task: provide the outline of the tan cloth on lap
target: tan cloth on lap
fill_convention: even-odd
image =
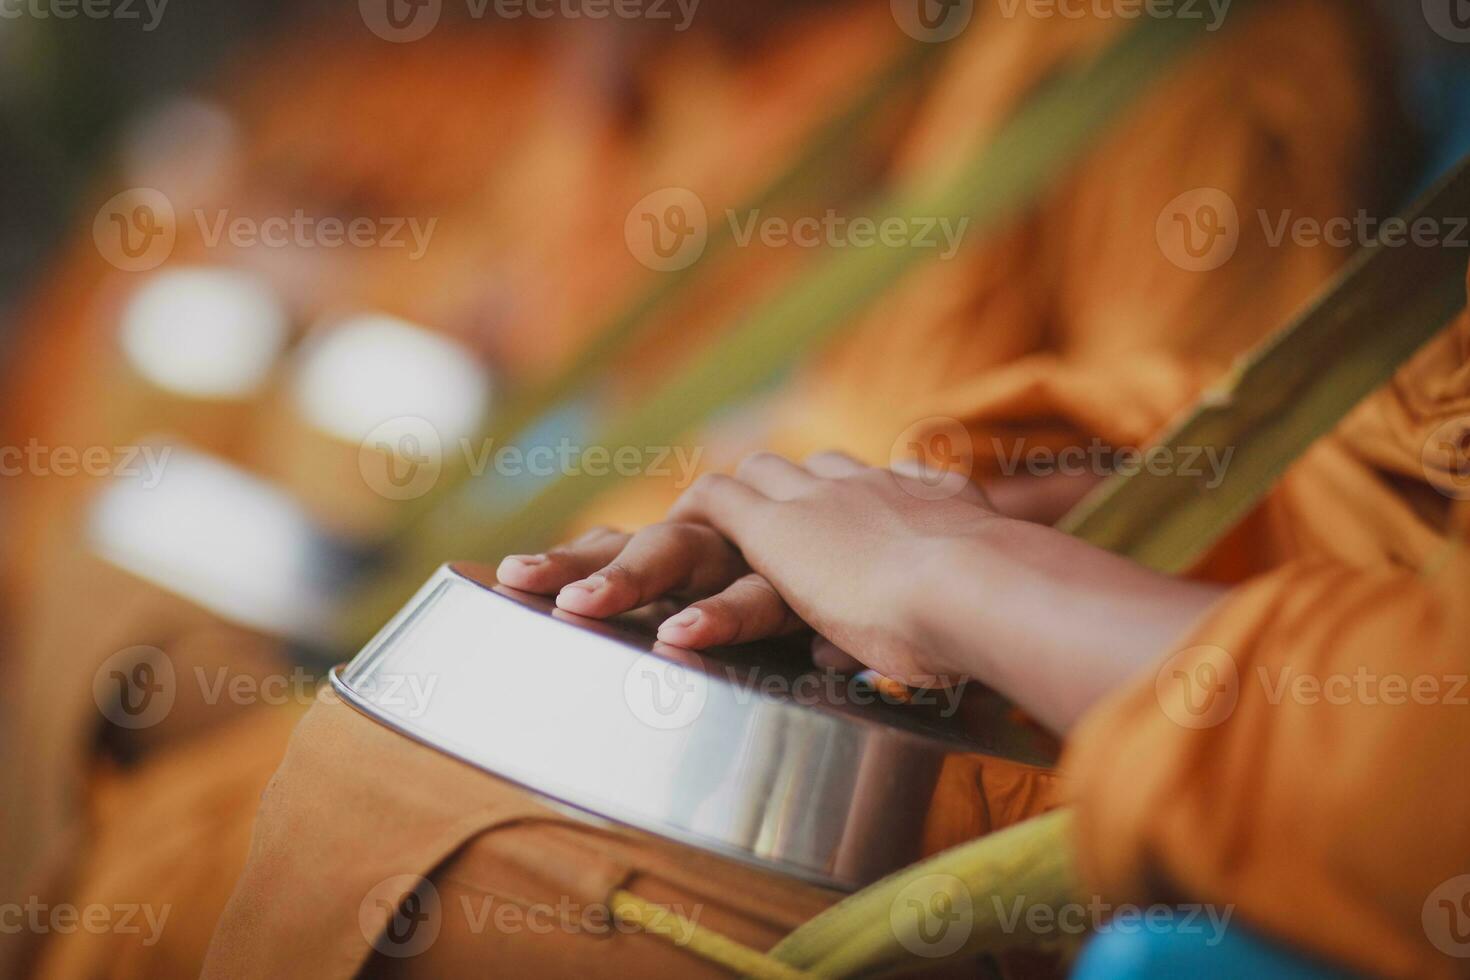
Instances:
[[[262,802],[247,867],[225,911],[203,970],[206,977],[271,976],[351,977],[366,967],[369,975],[434,976],[486,970],[517,977],[725,976],[724,971],[661,939],[610,925],[605,911],[614,890],[627,887],[651,901],[683,907],[688,918],[761,950],[840,897],[831,892],[642,835],[599,828],[548,808],[523,791],[385,729],[330,696],[323,696],[302,721]],[[429,875],[432,889],[396,910],[420,875]],[[415,924],[410,911],[429,916]]]

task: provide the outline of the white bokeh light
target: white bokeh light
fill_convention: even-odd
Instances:
[[[457,343],[399,319],[381,314],[365,314],[344,321],[311,340],[301,352],[291,384],[297,406],[309,424],[343,441],[360,444],[371,435],[391,440],[393,433],[384,434],[383,426],[397,419],[426,420],[445,445],[474,434],[487,410],[491,390],[488,375],[471,354]]]
[[[146,380],[178,394],[203,399],[234,399],[249,396],[262,385],[287,342],[290,326],[286,309],[269,285],[252,274],[224,268],[191,267],[161,271],[143,284],[131,298],[121,316],[120,343],[130,363]]]
[[[89,515],[88,538],[94,551],[110,562],[239,623],[276,635],[309,636],[319,631],[331,601],[330,566],[320,534],[297,503],[280,489],[223,461],[170,444],[156,486],[143,478],[117,477],[97,497]]]

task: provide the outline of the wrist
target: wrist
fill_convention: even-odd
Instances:
[[[1065,731],[1088,706],[1151,667],[1177,643],[1226,589],[1160,574],[1051,528],[998,517],[936,548],[913,585],[912,625],[923,661],[936,674],[969,676],[999,690],[1056,731]]]
[[[919,538],[923,553],[911,566],[916,572],[906,578],[905,629],[925,672],[954,679],[973,678],[988,683],[990,646],[983,638],[985,623],[997,610],[996,593],[1004,579],[998,558],[1038,526],[999,515],[982,520],[969,534],[931,539]]]

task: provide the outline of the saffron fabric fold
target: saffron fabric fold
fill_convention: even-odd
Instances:
[[[1077,806],[1077,842],[1090,888],[1116,902],[1180,897],[1234,907],[1238,920],[1336,962],[1383,976],[1463,977],[1470,890],[1470,649],[1470,542],[1465,533],[1470,509],[1470,319],[1467,315],[1433,341],[1289,471],[1246,533],[1221,546],[1278,556],[1277,566],[1233,589],[1154,671],[1091,711],[1068,740],[1064,787]]]

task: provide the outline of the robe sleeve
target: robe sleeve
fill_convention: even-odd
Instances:
[[[1237,920],[1333,960],[1388,975],[1459,976],[1470,950],[1470,706],[1470,548],[1450,543],[1440,561],[1428,569],[1358,568],[1324,560],[1291,563],[1230,593],[1158,669],[1094,709],[1074,733],[1063,765],[1078,813],[1077,842],[1090,891],[1111,903],[1180,899],[1233,906]]]

